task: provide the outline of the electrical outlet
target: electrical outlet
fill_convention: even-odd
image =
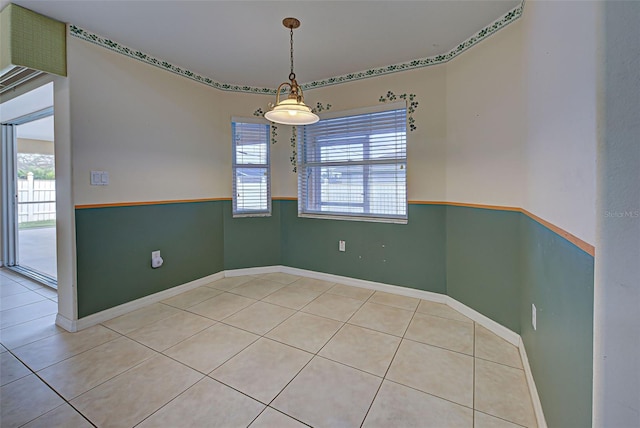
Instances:
[[[161,253],[160,250],[156,250],[158,251],[153,251],[152,254],[152,259],[154,258],[161,257]]]
[[[536,304],[532,304],[532,326],[534,330],[537,330],[537,309],[535,305]]]
[[[346,245],[345,241],[341,240],[339,242],[339,251],[341,252],[345,252],[346,250]]]

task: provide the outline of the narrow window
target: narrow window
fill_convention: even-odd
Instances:
[[[242,122],[233,120],[232,125],[233,155],[232,163],[233,177],[233,217],[254,216],[271,216],[271,208],[269,126],[268,124]]]

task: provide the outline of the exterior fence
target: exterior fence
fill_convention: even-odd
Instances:
[[[26,179],[19,179],[17,183],[18,197],[18,223],[51,220],[56,220],[56,210],[55,199],[56,195],[55,188],[55,180],[34,180],[33,173],[29,172]]]

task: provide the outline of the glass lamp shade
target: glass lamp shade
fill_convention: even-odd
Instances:
[[[319,117],[311,111],[311,109],[302,102],[298,102],[294,99],[286,99],[281,101],[271,110],[265,113],[264,117],[271,122],[288,125],[306,125],[316,123],[319,119]]]

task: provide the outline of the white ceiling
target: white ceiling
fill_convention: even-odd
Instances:
[[[222,83],[274,88],[288,77],[289,69],[289,33],[281,22],[284,17],[293,16],[301,20],[301,27],[294,31],[295,69],[299,82],[303,83],[432,56],[447,52],[518,5],[521,0],[365,1],[257,1],[113,0],[109,1],[97,0],[13,0],[17,4],[61,21],[69,23]]]

